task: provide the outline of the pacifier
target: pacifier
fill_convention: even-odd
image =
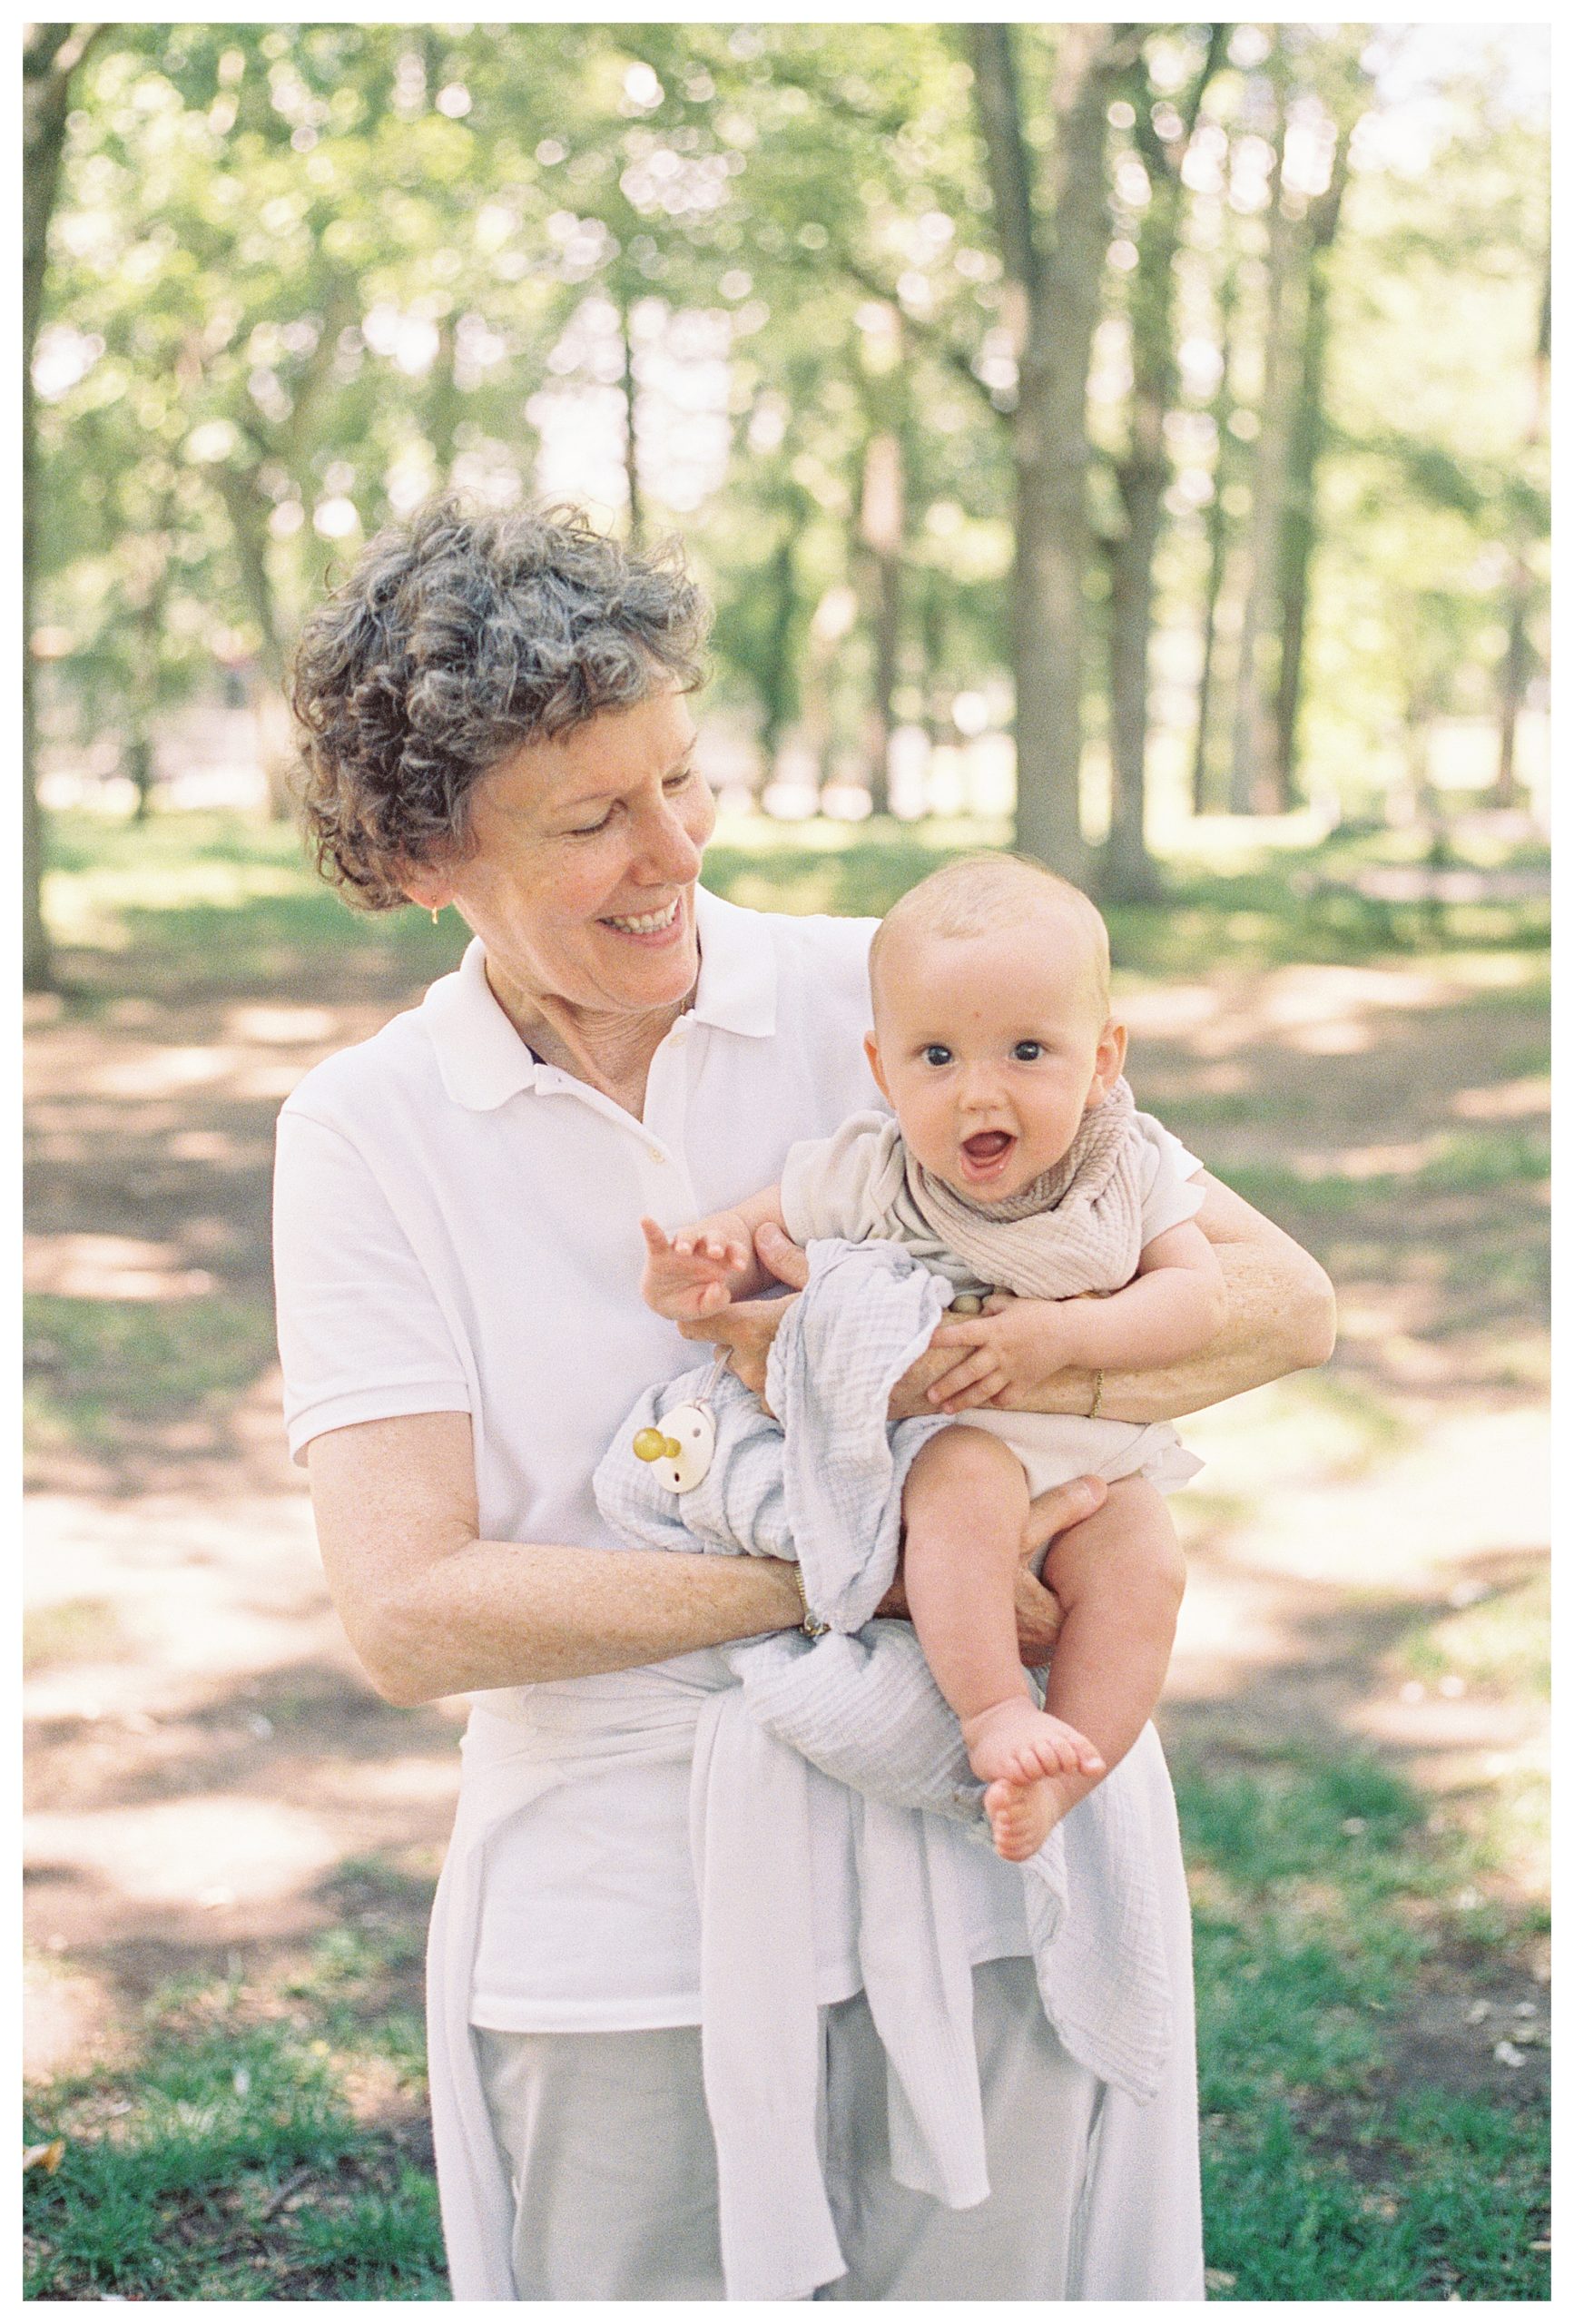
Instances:
[[[682,1495],[699,1486],[708,1475],[715,1452],[716,1421],[708,1399],[727,1364],[724,1354],[717,1357],[699,1396],[673,1406],[658,1423],[640,1429],[634,1437],[631,1447],[636,1458],[653,1466],[656,1480],[673,1492]]]

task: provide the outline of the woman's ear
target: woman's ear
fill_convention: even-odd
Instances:
[[[429,865],[410,864],[399,867],[398,884],[408,901],[426,911],[442,911],[453,901],[454,887],[438,868]]]
[[[874,1033],[871,1031],[864,1036],[864,1050],[875,1082],[889,1104],[892,1102],[881,1062],[879,1049]]]
[[[1085,1110],[1103,1103],[1123,1071],[1126,1054],[1127,1029],[1124,1024],[1111,1018],[1105,1025],[1097,1048],[1094,1072]]]

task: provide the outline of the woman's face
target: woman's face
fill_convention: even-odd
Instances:
[[[635,1012],[675,1005],[693,990],[699,968],[693,899],[703,851],[714,824],[714,801],[692,761],[696,734],[684,696],[664,690],[626,708],[605,711],[558,738],[524,745],[481,780],[471,798],[473,850],[464,860],[424,872],[407,891],[422,905],[454,904],[487,947],[489,977],[507,1007],[510,988],[526,1000],[553,999],[585,1011]]]

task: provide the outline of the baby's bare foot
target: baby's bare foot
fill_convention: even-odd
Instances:
[[[1043,1778],[1024,1785],[1003,1779],[990,1783],[986,1789],[983,1803],[997,1853],[1008,1862],[1024,1862],[1037,1853],[1056,1825],[1077,1801],[1081,1787],[1067,1778]]]
[[[1105,1763],[1094,1745],[1070,1724],[1039,1709],[1026,1696],[1011,1698],[960,1721],[972,1771],[986,1783],[999,1779],[1020,1786],[1032,1784],[1038,1778],[1076,1774],[1103,1774]]]

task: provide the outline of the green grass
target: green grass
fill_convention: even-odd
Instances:
[[[118,1610],[109,1601],[94,1599],[70,1599],[28,1608],[23,1619],[23,1667],[25,1674],[68,1663],[98,1662],[128,1655],[131,1649]]]
[[[350,911],[315,878],[294,831],[230,813],[180,813],[124,824],[78,812],[51,819],[47,910],[64,947],[110,957],[129,981],[149,951],[181,957],[197,991],[240,992],[277,985],[306,956],[335,954],[420,982],[457,959],[464,936],[452,913],[436,929],[415,910],[372,915]],[[1116,961],[1127,973],[1189,979],[1213,969],[1545,948],[1550,916],[1544,898],[1467,905],[1390,904],[1363,896],[1353,883],[1363,865],[1395,856],[1393,834],[1336,838],[1310,848],[1235,852],[1228,872],[1181,856],[1162,866],[1162,901],[1110,910]],[[707,854],[707,883],[741,903],[799,912],[880,914],[915,880],[957,852],[1009,842],[1003,822],[935,819],[923,823],[783,824],[734,816],[724,821]]]
[[[402,1994],[417,1922],[382,1936],[349,1925],[330,1933],[303,1970],[268,1984],[172,1988],[149,2004],[141,2038],[115,2066],[34,2091],[24,2123],[27,2142],[64,2140],[64,2156],[53,2176],[37,2168],[25,2175],[25,2296],[31,2299],[445,2299],[448,2294],[431,2171],[409,2154],[424,2097],[419,2020]]]
[[[1546,1137],[1500,1129],[1492,1131],[1451,1132],[1441,1137],[1412,1171],[1376,1172],[1360,1177],[1283,1165],[1218,1166],[1218,1174],[1249,1202],[1275,1215],[1285,1206],[1325,1216],[1336,1216],[1414,1195],[1481,1195],[1509,1187],[1542,1184],[1550,1171],[1550,1151]]]
[[[39,1294],[25,1299],[25,1344],[28,1374],[24,1402],[29,1443],[40,1447],[111,1455],[123,1447],[128,1435],[172,1422],[215,1421],[273,1360],[275,1342],[271,1304],[267,1298],[217,1295],[165,1302],[80,1298]]]
[[[1305,1749],[1230,1766],[1175,1754],[1187,1858],[1193,1874],[1207,2257],[1215,2299],[1545,2299],[1547,2292],[1547,2142],[1542,2112],[1517,2093],[1431,2091],[1395,2070],[1396,2029],[1440,1945],[1490,1984],[1531,1920],[1460,1902],[1460,1882],[1490,1868],[1491,1846],[1433,1827],[1425,1800],[1373,1757]],[[418,2117],[423,2098],[422,2035],[414,1984],[426,1891],[375,1862],[340,1867],[346,1910],[302,1965],[265,1980],[171,1990],[148,2007],[141,2038],[114,2066],[35,2092],[24,2127],[28,2142],[65,2139],[60,2171],[25,2176],[28,2298],[444,2299],[434,2184],[400,2131]],[[1495,1651],[1500,1675],[1516,1672],[1522,1617],[1510,1592],[1442,1623],[1458,1650]]]
[[[1430,2091],[1402,2070],[1405,2013],[1431,1974],[1490,1992],[1540,1922],[1505,1903],[1493,1868],[1521,1858],[1543,1811],[1538,1785],[1509,1782],[1445,1817],[1372,1757],[1305,1750],[1176,1759],[1195,1896],[1207,2249],[1218,2299],[1545,2299],[1545,2121],[1520,2085]],[[34,2091],[25,2136],[66,2141],[59,2173],[25,2175],[31,2299],[443,2299],[434,2191],[421,2151],[422,2038],[416,1980],[427,1892],[374,1863],[341,1867],[346,1907],[304,1963],[157,1999],[112,2065]],[[464,939],[454,915],[355,915],[313,879],[293,833],[231,816],[166,815],[140,827],[65,816],[53,822],[50,906],[62,940],[71,1012],[90,1016],[137,995],[346,997],[361,978],[411,990],[456,960]],[[1409,907],[1373,902],[1353,884],[1364,864],[1403,859],[1408,837],[1378,832],[1297,851],[1236,854],[1227,874],[1180,857],[1166,866],[1165,903],[1110,913],[1121,977],[1183,980],[1300,962],[1393,962],[1451,971],[1471,988],[1470,1009],[1523,1009],[1545,990],[1545,904]],[[169,1303],[41,1299],[28,1305],[32,1420],[45,1441],[106,1456],[171,1423],[214,1423],[273,1358],[267,1301],[229,1294]],[[1529,1299],[1543,1265],[1519,1223],[1547,1167],[1542,1143],[1515,1127],[1441,1130],[1414,1169],[1358,1181],[1255,1165],[1226,1174],[1353,1278],[1393,1274],[1392,1220],[1470,1217],[1436,1234],[1444,1271],[1497,1298]],[[710,850],[707,881],[740,902],[798,911],[876,912],[949,852],[1005,840],[999,825],[779,826],[733,821]],[[1299,1475],[1359,1475],[1399,1448],[1404,1423],[1367,1385],[1327,1375],[1279,1383],[1235,1432],[1228,1407],[1209,1421],[1231,1488],[1248,1497]],[[1402,1671],[1519,1697],[1544,1686],[1545,1616],[1537,1584],[1516,1569],[1481,1602],[1415,1623],[1393,1649]],[[111,1609],[86,1599],[43,1610],[25,1644],[35,1664],[122,1651]],[[1254,1120],[1254,1101],[1223,1097],[1193,1104],[1188,1125]],[[1500,1072],[1541,1071],[1545,1045],[1528,1031]]]
[[[1407,2088],[1396,2064],[1394,2029],[1441,1940],[1478,1950],[1478,1969],[1528,1932],[1450,1907],[1462,1876],[1481,1859],[1457,1832],[1433,1833],[1422,1797],[1374,1758],[1305,1752],[1234,1770],[1176,1758],[1177,1789],[1194,1891],[1206,2246],[1213,2297],[1240,2299],[1547,2299],[1547,2136],[1543,2111],[1510,2095]]]

